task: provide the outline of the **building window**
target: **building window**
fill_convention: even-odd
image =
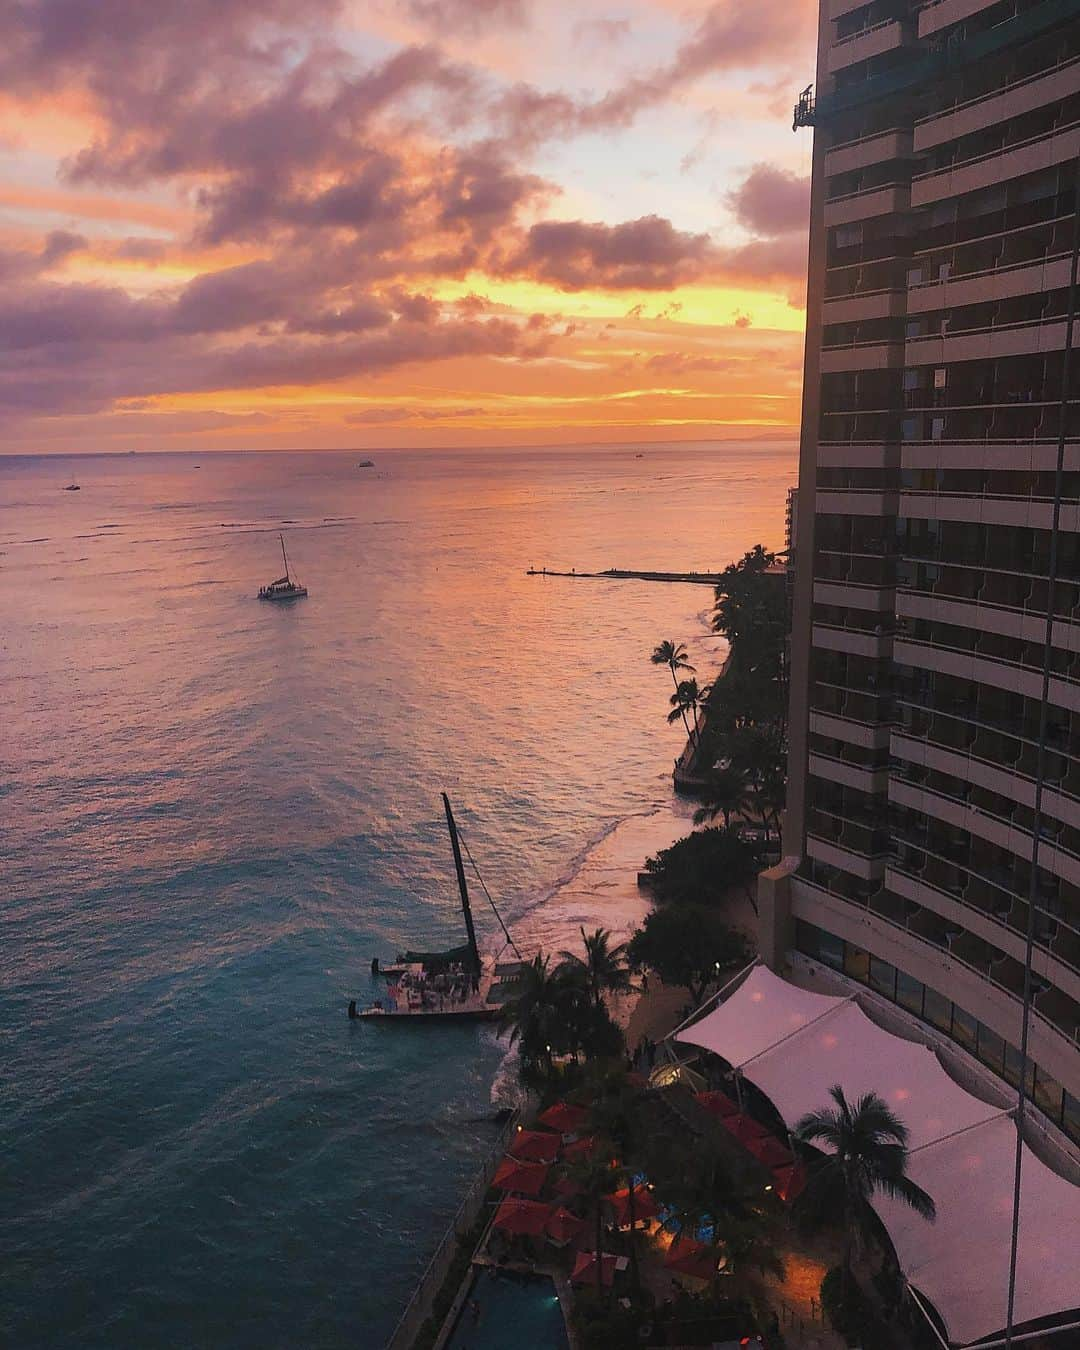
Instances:
[[[871,955],[869,985],[874,989],[881,993],[892,1001],[895,1001],[896,969],[891,964]]]
[[[971,1052],[976,1054],[977,1048],[978,1024],[977,1020],[954,1004],[953,1009],[953,1038],[960,1044]]]
[[[924,1017],[932,1025],[946,1034],[952,1036],[952,1016],[953,1006],[950,1000],[928,986],[924,989]]]
[[[947,383],[947,368],[934,368],[933,384],[934,390],[945,390]]]
[[[1063,1088],[1052,1077],[1036,1067],[1034,1086],[1034,1100],[1037,1106],[1049,1117],[1056,1122],[1061,1122],[1063,1113]]]
[[[977,1057],[1000,1075],[1003,1071],[1005,1048],[1005,1043],[1003,1039],[983,1024],[979,1023],[977,1031]]]
[[[848,942],[845,949],[844,967],[844,973],[864,985],[869,983],[870,958],[868,953]]]
[[[1062,1126],[1068,1135],[1075,1140],[1080,1140],[1080,1100],[1067,1092],[1062,1093]]]
[[[903,1007],[921,1018],[923,1014],[923,1007],[924,987],[922,983],[901,971],[897,971],[896,990],[896,1001]]]

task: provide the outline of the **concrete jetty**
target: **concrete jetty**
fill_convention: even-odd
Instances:
[[[635,580],[670,583],[702,584],[716,587],[722,580],[722,574],[709,572],[669,572],[612,568],[599,572],[580,572],[573,570],[569,572],[544,568],[529,568],[525,575],[580,579]]]

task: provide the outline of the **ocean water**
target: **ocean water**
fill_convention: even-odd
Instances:
[[[457,942],[461,917],[438,793],[447,790],[486,882],[525,951],[571,945],[579,922],[626,931],[643,911],[632,877],[643,856],[680,834],[687,808],[672,805],[669,772],[681,738],[664,720],[669,681],[647,659],[659,639],[687,640],[704,673],[723,655],[704,623],[707,587],[526,577],[526,567],[716,569],[758,541],[778,547],[795,449],[787,444],[701,444],[666,447],[378,454],[375,469],[357,469],[358,453],[0,457],[0,1343],[17,1347],[373,1347],[382,1345],[493,1133],[489,1119],[505,1052],[490,1027],[419,1028],[348,1023],[346,1000],[372,996],[371,955],[392,956],[400,943]],[[311,597],[282,608],[256,602],[256,588],[279,574],[278,530]]]

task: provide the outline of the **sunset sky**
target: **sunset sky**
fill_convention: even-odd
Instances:
[[[791,134],[791,103],[812,77],[814,5],[805,0],[576,0],[0,0],[0,450],[27,451],[354,446],[500,445],[781,435],[798,423],[810,133]]]

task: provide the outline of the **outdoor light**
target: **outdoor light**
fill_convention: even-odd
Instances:
[[[766,1193],[773,1192],[773,1187],[770,1183],[764,1187]]]

